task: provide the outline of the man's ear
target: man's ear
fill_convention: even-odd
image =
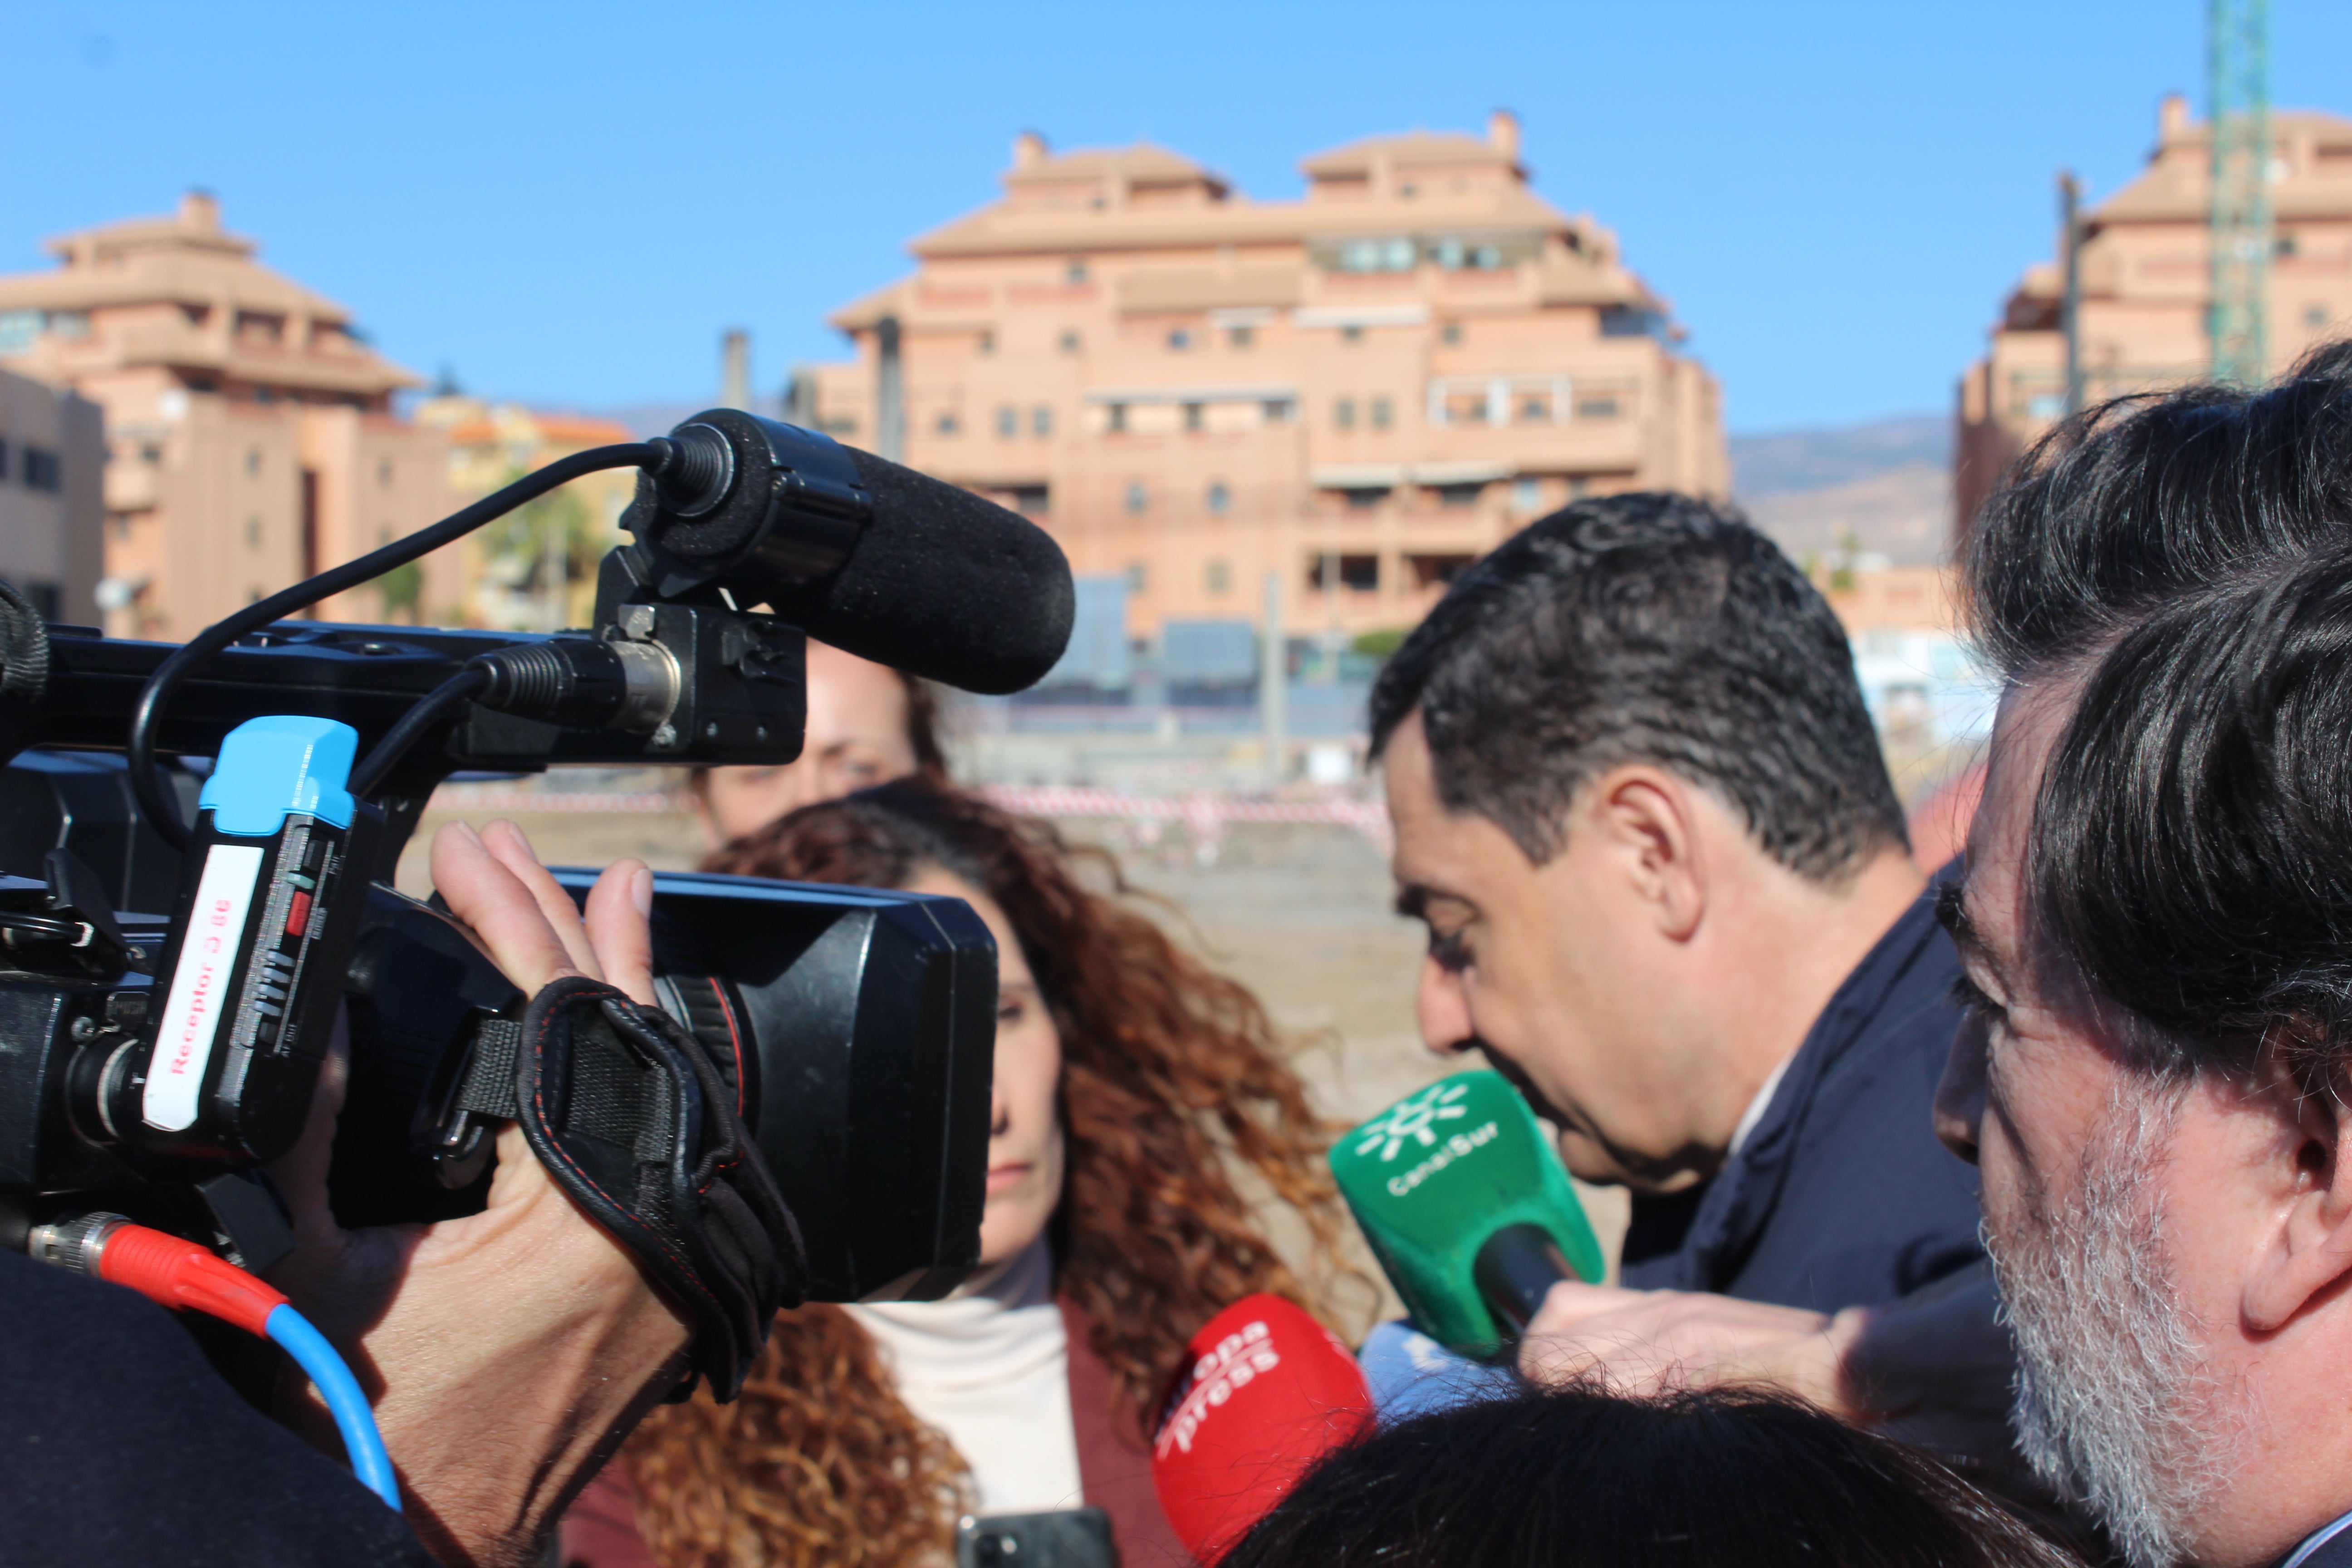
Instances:
[[[1686,784],[1658,769],[1636,764],[1614,768],[1594,782],[1591,814],[1611,848],[1617,853],[1638,895],[1649,904],[1661,932],[1675,941],[1686,940],[1696,931],[1705,913],[1707,891],[1707,868]]]
[[[2305,1093],[2268,1047],[2263,1053],[2264,1087],[2249,1094],[2245,1110],[2272,1121],[2264,1144],[2251,1168],[2265,1185],[2277,1219],[2253,1263],[2243,1294],[2242,1311],[2247,1328],[2261,1333],[2284,1328],[2352,1275],[2352,1110],[2332,1088]]]

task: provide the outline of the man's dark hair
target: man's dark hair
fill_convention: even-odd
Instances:
[[[1221,1562],[1220,1568],[2053,1568],[2072,1561],[1922,1453],[1845,1426],[1815,1407],[1763,1390],[1687,1391],[1639,1400],[1577,1387],[1471,1404],[1387,1426],[1325,1459]]]
[[[1850,643],[1824,599],[1769,542],[1731,510],[1676,493],[1640,492],[1580,501],[1531,524],[1468,569],[1404,641],[1374,684],[1370,710],[1375,756],[1414,708],[1421,710],[1441,802],[1492,819],[1537,864],[1559,852],[1569,805],[1582,784],[1613,765],[1652,763],[1713,792],[1742,814],[1759,845],[1779,862],[1816,881],[1835,881],[1881,848],[1907,847],[1903,818],[1853,670]]]
[[[1966,600],[1973,635],[2007,678],[2088,650],[2159,604],[2221,580],[2259,560],[2290,558],[2352,533],[2352,341],[2315,349],[2280,382],[2259,393],[2210,384],[2118,399],[2067,419],[2034,445],[1976,521],[1963,553]]]
[[[2038,909],[2062,947],[2097,989],[2162,1029],[2147,1045],[2157,1068],[2246,1068],[2266,1039],[2276,1041],[2318,1083],[2340,1089],[2352,1066],[2352,552],[2336,549],[2264,569],[2176,599],[2145,616],[2100,657],[2050,758],[2035,808],[2027,869]]]

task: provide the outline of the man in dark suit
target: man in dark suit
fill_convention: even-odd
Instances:
[[[1804,576],[1738,516],[1686,496],[1635,493],[1583,501],[1535,523],[1465,573],[1386,668],[1372,695],[1372,740],[1385,769],[1401,909],[1428,926],[1421,1027],[1433,1049],[1481,1049],[1559,1130],[1563,1158],[1580,1178],[1630,1187],[1635,1208],[1619,1288],[1564,1284],[1554,1290],[1524,1341],[1522,1370],[1548,1380],[1599,1373],[1633,1391],[1671,1381],[1769,1383],[1998,1472],[2012,1459],[2002,1420],[2011,1361],[1979,1243],[1975,1177],[1935,1142],[1930,1103],[1958,1014],[1950,994],[1958,968],[1906,832],[1839,622]]]

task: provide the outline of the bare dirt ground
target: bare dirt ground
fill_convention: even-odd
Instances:
[[[1060,825],[1071,840],[1110,847],[1143,900],[1189,947],[1256,992],[1297,1050],[1297,1065],[1319,1111],[1336,1124],[1351,1125],[1434,1078],[1478,1061],[1444,1061],[1423,1048],[1415,1028],[1412,999],[1423,948],[1419,928],[1391,912],[1391,891],[1382,851],[1349,828],[1315,825],[1229,825],[1206,863],[1197,844],[1178,835],[1148,843],[1123,824],[1067,821]],[[658,868],[689,868],[703,851],[698,825],[687,814],[510,813],[550,864],[601,865],[625,856],[639,856]],[[1588,1210],[1610,1256],[1623,1229],[1624,1204],[1618,1191],[1583,1188]],[[400,886],[417,894],[427,889],[425,849],[435,827],[460,814],[432,810],[401,863]],[[1350,1262],[1375,1280],[1378,1271],[1360,1251]],[[1396,1315],[1396,1300],[1382,1288],[1380,1314]]]

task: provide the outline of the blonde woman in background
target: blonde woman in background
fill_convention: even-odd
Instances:
[[[703,826],[706,848],[715,851],[799,808],[899,778],[916,775],[939,784],[948,783],[948,767],[939,734],[939,700],[929,682],[811,639],[806,646],[806,720],[803,754],[790,764],[710,767],[696,770],[689,779],[694,806]]]

